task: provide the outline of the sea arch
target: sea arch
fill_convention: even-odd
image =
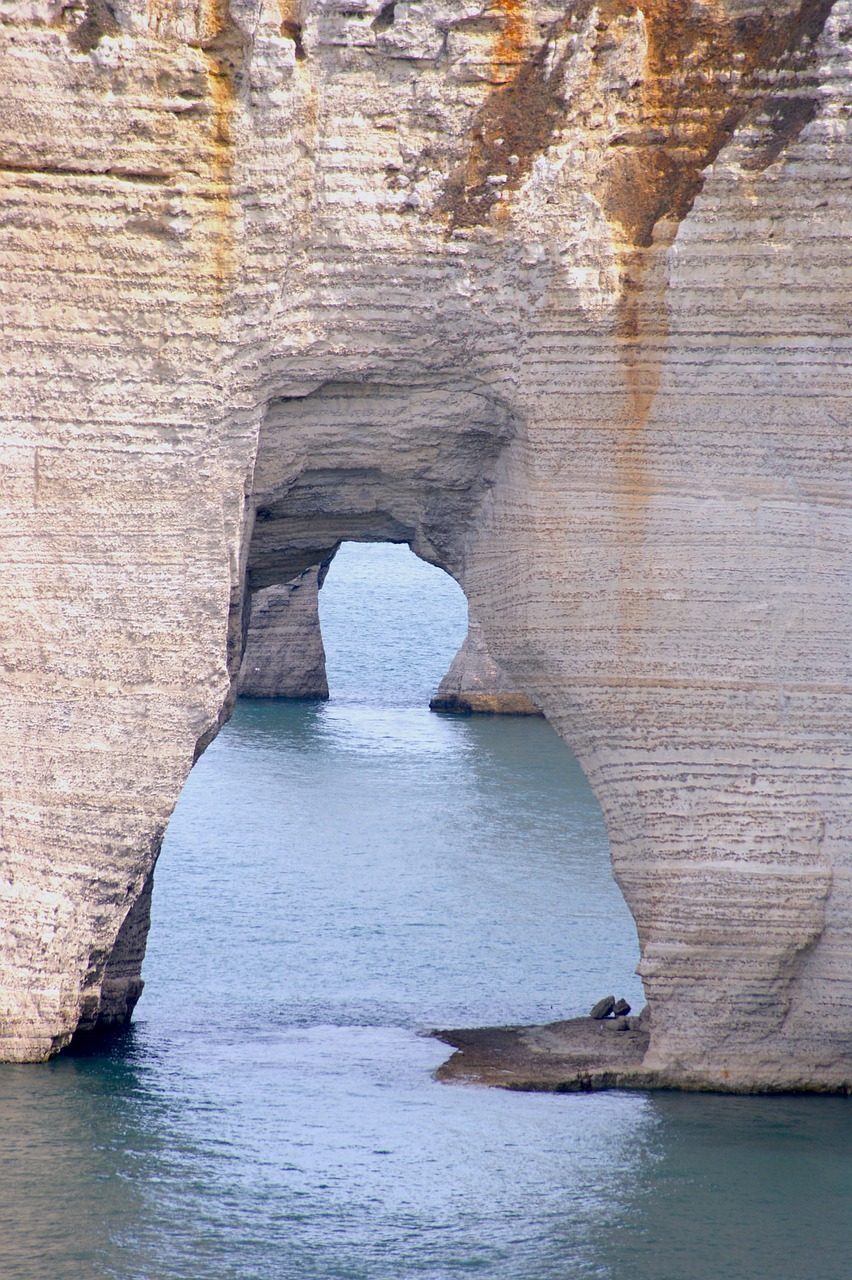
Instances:
[[[460,580],[495,657],[570,743],[595,788],[608,824],[616,875],[637,922],[653,1028],[648,1062],[668,1083],[739,1088],[847,1088],[852,1080],[849,431],[849,0],[647,5],[526,5],[525,17],[449,22],[441,5],[399,6],[392,22],[343,5],[306,6],[304,25],[283,31],[277,7],[234,0],[211,26],[206,8],[126,2],[103,29],[37,2],[10,16],[7,62],[10,249],[4,409],[4,671],[1,1057],[30,1061],[55,1052],[122,990],[117,937],[137,929],[159,839],[191,762],[226,716],[241,649],[246,584],[283,577],[344,536],[398,536]]]

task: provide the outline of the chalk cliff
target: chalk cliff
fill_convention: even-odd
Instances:
[[[474,619],[470,618],[466,637],[430,704],[430,708],[435,711],[468,712],[516,715],[542,715],[540,709],[523,693],[518,691],[489,653],[481,627]]]
[[[325,699],[329,697],[325,660],[318,610],[318,594],[327,565],[309,568],[288,583],[259,590],[251,598],[247,633],[237,684],[237,694],[245,696]]]
[[[77,1028],[129,1008],[145,898],[162,833],[191,763],[228,715],[241,656],[245,593],[288,582],[348,538],[404,540],[462,583],[496,661],[568,739],[605,810],[616,876],[637,921],[652,1022],[644,1068],[667,1080],[695,1086],[844,1088],[852,1084],[850,357],[852,0],[475,0],[304,0],[8,0],[2,11],[0,158],[4,176],[2,400],[3,667],[0,1057],[28,1061],[56,1052]]]

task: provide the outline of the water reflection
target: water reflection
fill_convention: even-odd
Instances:
[[[0,1068],[0,1237],[2,1244],[2,1275],[10,1280],[39,1280],[61,1276],[70,1280],[91,1280],[94,1265],[112,1254],[115,1235],[145,1212],[145,1203],[131,1181],[136,1157],[150,1150],[149,1128],[162,1107],[145,1091],[137,1068],[134,1033],[121,1037],[110,1051],[91,1057],[66,1058],[40,1068],[9,1066]]]
[[[652,1280],[846,1280],[850,1271],[852,1179],[852,1111],[846,1098],[738,1098],[668,1094],[648,1094],[644,1143],[632,1196],[599,1240],[599,1259],[606,1275]]]

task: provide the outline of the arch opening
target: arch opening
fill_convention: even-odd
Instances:
[[[452,1022],[543,1020],[584,1011],[609,983],[641,1005],[641,983],[630,976],[638,954],[634,925],[612,877],[607,840],[599,807],[571,753],[543,720],[445,716],[429,713],[428,698],[466,632],[463,593],[446,576],[397,545],[346,543],[332,564],[321,596],[331,698],[321,701],[239,699],[234,718],[193,771],[168,832],[158,882],[145,1017],[227,1024],[246,984],[252,1023],[263,1027],[359,1024],[423,1029]],[[190,990],[186,977],[192,930],[217,959],[212,973],[198,956],[192,963],[203,991]],[[227,865],[215,852],[228,848]]]
[[[237,678],[247,638],[251,600],[271,588],[289,586],[313,570],[319,587],[343,544],[405,544],[425,566],[440,569],[466,587],[471,555],[487,534],[496,496],[524,439],[520,422],[496,389],[471,379],[430,379],[416,386],[341,382],[295,387],[269,401],[261,427],[246,520],[240,589],[232,607],[230,652],[231,692],[215,724],[200,736],[196,759],[206,750],[232,712],[239,685]],[[127,998],[111,1012],[103,1000],[80,1030],[127,1021],[140,992],[139,968],[148,922],[149,885],[127,917],[106,966],[105,977],[121,972]],[[623,914],[622,922],[635,950],[635,927],[613,878],[600,811],[578,764],[572,765],[601,828],[604,880]],[[420,693],[424,713],[443,673],[438,671]],[[619,985],[627,990],[636,958],[633,954]],[[535,1016],[536,1010],[515,1010],[515,1016]],[[583,994],[586,1001],[601,994],[595,990]],[[554,734],[544,725],[532,733]],[[135,967],[135,986],[127,977]],[[549,1012],[563,1012],[555,1002]]]

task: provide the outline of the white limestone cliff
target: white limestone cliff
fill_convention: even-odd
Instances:
[[[4,170],[2,412],[3,668],[0,908],[0,1058],[38,1060],[132,999],[134,942],[162,833],[192,761],[228,716],[241,655],[245,593],[288,582],[348,538],[403,540],[461,582],[496,661],[565,736],[586,770],[607,818],[615,873],[637,922],[652,1023],[645,1068],[667,1083],[727,1088],[846,1088],[852,1085],[852,877],[850,873],[850,347],[852,8],[851,0],[611,0],[388,3],[279,0],[8,0],[0,15],[0,166]]]

